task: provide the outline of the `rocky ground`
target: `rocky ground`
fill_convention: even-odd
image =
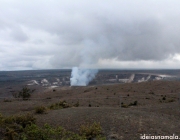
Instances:
[[[46,123],[48,123],[54,126],[62,126],[67,129],[78,133],[79,126],[86,123],[100,122],[103,130],[103,134],[109,139],[123,139],[125,140],[130,139],[135,140],[139,139],[141,134],[162,135],[170,135],[175,134],[180,136],[180,103],[179,99],[180,95],[180,82],[172,81],[150,81],[152,82],[133,83],[110,85],[79,87],[64,87],[52,89],[52,88],[45,89],[39,90],[31,96],[30,100],[25,101],[12,98],[7,98],[12,102],[7,102],[3,99],[1,99],[0,104],[0,113],[6,116],[22,113],[27,113],[29,112],[34,114],[37,120],[37,124],[41,126]],[[65,100],[69,104],[73,105],[74,104],[79,103],[79,107],[73,107],[62,109],[53,110],[49,110],[44,114],[35,114],[35,107],[39,106],[43,106],[47,107],[55,103],[60,101]]]

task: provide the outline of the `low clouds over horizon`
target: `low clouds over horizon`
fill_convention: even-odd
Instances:
[[[72,1],[68,0],[36,1],[8,0],[6,1],[0,1],[0,57],[1,61],[0,66],[0,70],[12,70],[35,69],[48,69],[71,68],[74,66],[93,68],[176,68],[180,68],[180,11],[179,7],[180,1],[176,0],[161,0],[157,1],[153,0],[136,0],[132,1],[116,0],[112,1],[108,0],[105,1],[101,0],[97,1],[91,0],[84,1],[80,0]]]

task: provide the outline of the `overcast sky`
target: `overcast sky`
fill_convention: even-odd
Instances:
[[[75,66],[79,67],[98,68],[117,68],[121,69],[128,68],[180,68],[180,0],[33,0],[29,1],[21,0],[0,0],[0,70],[15,70],[38,69],[50,69],[71,68]]]

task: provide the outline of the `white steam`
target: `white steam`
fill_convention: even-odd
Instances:
[[[93,58],[95,57],[94,54],[96,54],[97,49],[97,45],[95,44],[93,40],[84,40],[82,41],[82,45],[83,47],[81,48],[80,55],[81,61],[79,67],[73,67],[72,69],[70,81],[71,82],[71,86],[87,86],[91,80],[92,81],[94,79],[98,71],[99,70],[91,69],[94,66],[91,64],[94,64]]]
[[[70,81],[71,81],[71,86],[87,86],[91,80],[92,81],[94,79],[96,74],[97,74],[98,70],[90,69],[84,69],[76,67],[73,67],[72,69]]]

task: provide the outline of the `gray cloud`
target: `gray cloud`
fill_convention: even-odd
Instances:
[[[178,6],[180,2],[177,0],[170,1],[166,0],[158,0],[160,1],[151,0],[143,1],[145,0],[128,1],[114,0],[113,2],[109,0],[105,1],[99,0],[83,1],[79,0],[75,1],[63,0],[58,1],[54,0],[50,2],[38,1],[25,2],[20,0],[16,1],[11,0],[0,2],[0,9],[2,9],[0,15],[0,48],[1,52],[0,57],[3,62],[1,62],[0,69],[9,69],[10,66],[15,69],[22,67],[27,69],[50,68],[70,68],[74,66],[89,67],[102,67],[101,61],[111,61],[122,62],[121,66],[127,66],[130,61],[136,63],[142,61],[151,61],[151,67],[156,66],[163,61],[161,67],[170,61],[174,61],[174,57],[180,54],[180,26],[180,11]],[[112,65],[117,68],[116,64]]]
[[[14,30],[13,28],[10,34],[15,41],[18,41],[23,42],[28,40],[28,36],[24,33],[22,29],[18,27],[17,26]]]

